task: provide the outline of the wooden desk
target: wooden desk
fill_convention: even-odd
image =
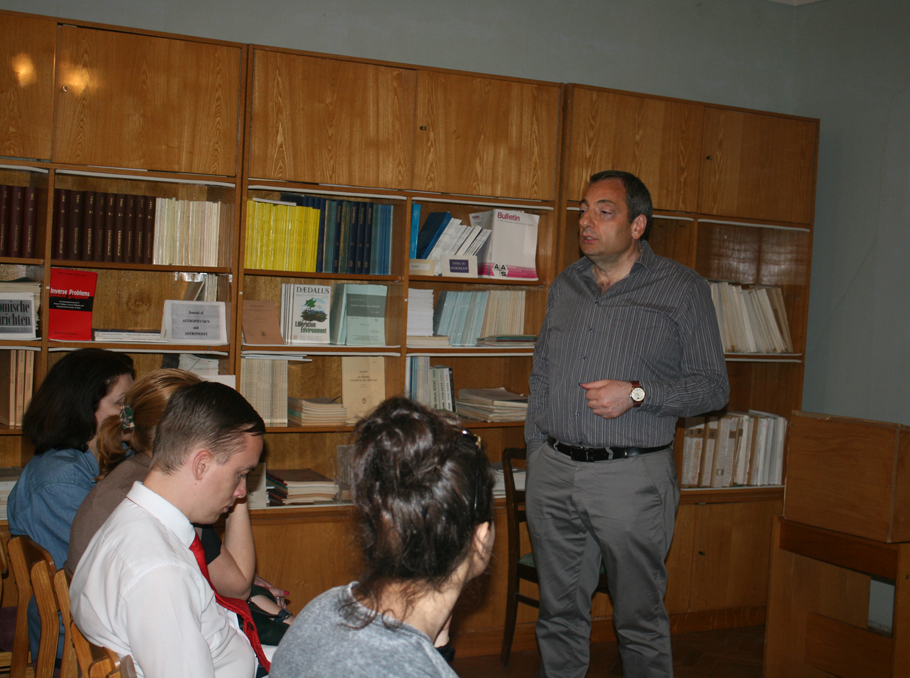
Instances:
[[[766,678],[827,677],[851,678],[910,677],[910,543],[885,543],[776,518],[773,530],[764,673]],[[888,636],[868,629],[869,583],[872,575],[896,581],[892,636]]]

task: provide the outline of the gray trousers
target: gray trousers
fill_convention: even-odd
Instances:
[[[627,459],[592,462],[575,462],[546,444],[529,456],[526,504],[531,541],[540,580],[540,611],[536,629],[542,662],[541,676],[552,678],[584,678],[589,664],[592,596],[598,582],[601,557],[605,566],[625,678],[673,676],[669,619],[663,602],[667,578],[665,561],[672,539],[679,494],[676,470],[671,449]]]

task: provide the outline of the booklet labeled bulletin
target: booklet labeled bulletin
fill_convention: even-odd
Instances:
[[[480,277],[511,278],[534,280],[538,278],[536,268],[536,256],[539,216],[516,210],[496,209],[470,215],[471,224],[493,231],[478,254],[478,273]]]

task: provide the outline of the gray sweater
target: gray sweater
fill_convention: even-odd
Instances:
[[[367,627],[360,628],[355,616],[366,614],[367,609],[354,600],[351,591],[354,584],[331,589],[311,601],[295,620],[278,647],[271,665],[270,678],[376,678],[386,676],[393,678],[458,678],[442,658],[427,635],[407,624],[378,614]]]

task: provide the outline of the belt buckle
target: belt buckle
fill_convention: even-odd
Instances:
[[[614,452],[612,448],[606,447],[608,448],[604,448],[607,454],[607,460],[613,460],[614,458]]]

